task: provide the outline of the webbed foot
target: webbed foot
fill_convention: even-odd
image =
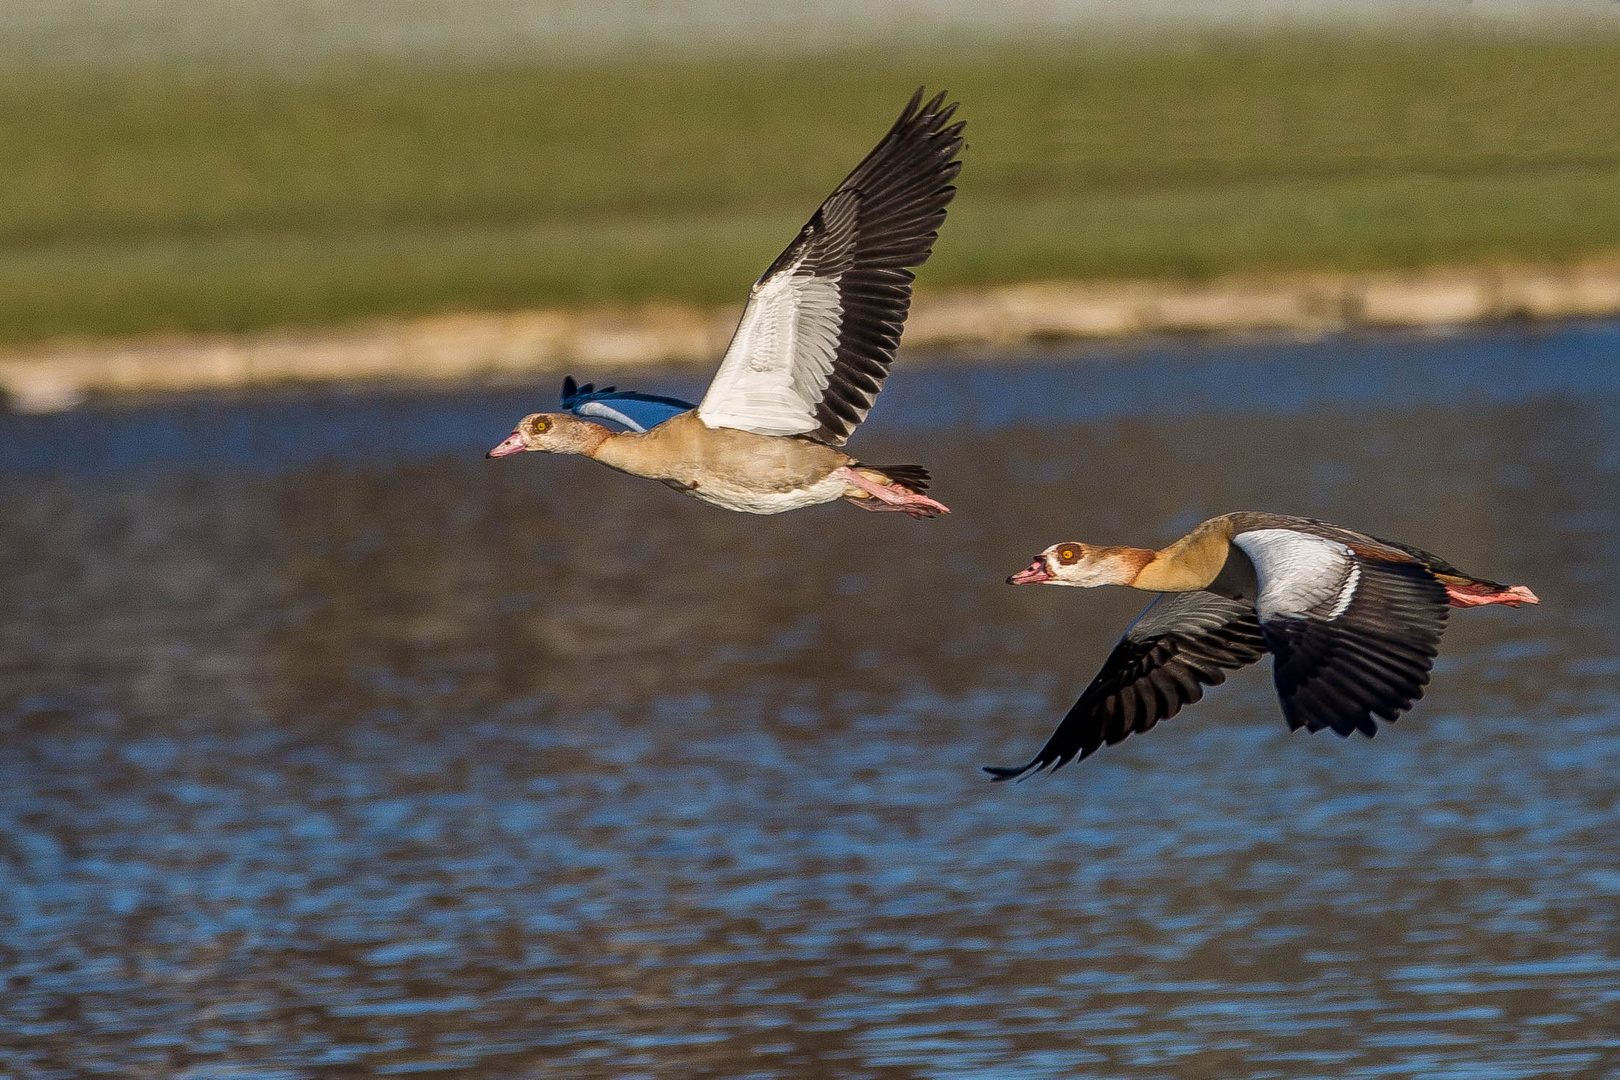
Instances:
[[[883,484],[869,479],[853,468],[844,466],[833,473],[857,490],[843,496],[848,501],[873,512],[894,511],[904,512],[913,518],[930,518],[950,513],[949,508],[924,494],[912,491],[898,484]]]

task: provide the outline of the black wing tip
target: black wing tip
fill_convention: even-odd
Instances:
[[[981,766],[982,771],[990,775],[993,782],[1003,782],[1009,780],[1016,780],[1020,782],[1034,776],[1056,771],[1073,760],[1085,757],[1087,753],[1082,753],[1073,758],[1061,755],[1049,757],[1042,755],[1019,767]]]
[[[561,393],[561,406],[565,409],[571,410],[576,406],[591,399],[612,396],[618,389],[613,385],[605,386],[599,389],[592,383],[579,384],[571,374],[564,377]]]
[[[1348,739],[1357,734],[1369,739],[1376,737],[1380,730],[1396,723],[1414,708],[1424,697],[1422,685],[1416,686],[1409,696],[1392,697],[1384,701],[1324,700],[1322,696],[1327,690],[1319,685],[1313,691],[1285,693],[1279,689],[1278,696],[1289,732],[1304,730],[1310,735],[1329,730],[1340,739]]]
[[[960,101],[945,103],[949,95],[948,90],[941,90],[924,103],[924,96],[927,92],[926,85],[919,85],[902,111],[891,132],[895,134],[912,127],[927,127],[932,135],[953,138],[959,135],[966,122],[959,120],[949,132],[945,128],[960,107]]]
[[[1309,734],[1316,734],[1323,731],[1329,731],[1342,740],[1346,740],[1358,734],[1367,739],[1375,738],[1379,729],[1377,721],[1369,716],[1365,721],[1359,717],[1347,719],[1340,717],[1325,719],[1314,719],[1292,725],[1290,730],[1295,731],[1303,729]],[[1389,724],[1394,721],[1384,721]]]
[[[948,90],[942,89],[938,92],[923,105],[924,98],[927,93],[927,84],[919,84],[911,96],[902,115],[914,115],[920,113],[937,112],[948,95]]]

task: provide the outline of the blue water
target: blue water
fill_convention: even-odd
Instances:
[[[1378,336],[1330,340],[1304,345],[1289,341],[1213,346],[1171,339],[1142,345],[1006,355],[971,353],[917,370],[898,366],[873,425],[889,431],[1067,425],[1138,416],[1164,418],[1216,414],[1286,415],[1317,408],[1386,405],[1467,407],[1550,398],[1577,399],[1610,408],[1620,391],[1620,323],[1592,322],[1413,338]],[[483,451],[526,412],[556,408],[555,379],[528,389],[432,396],[348,391],[263,394],[226,401],[214,395],[154,408],[110,408],[43,416],[11,416],[0,429],[0,470],[10,474],[42,471],[101,475],[179,467],[280,473],[322,459],[378,461]],[[708,374],[629,373],[611,382],[699,401]]]
[[[327,1077],[418,1073],[474,1077],[1524,1077],[1620,1075],[1620,338],[1620,325],[1588,324],[1430,338],[1390,336],[1301,343],[1168,342],[902,364],[852,449],[871,460],[924,462],[953,516],[921,522],[834,506],[764,520],[725,513],[576,459],[481,459],[521,413],[551,405],[554,386],[445,394],[303,392],[106,405],[56,417],[0,417],[0,975],[0,1074],[15,1076]],[[1159,544],[1208,515],[1241,507],[1309,514],[1421,544],[1480,574],[1533,586],[1542,607],[1455,612],[1428,697],[1374,741],[1286,733],[1263,666],[1241,673],[1177,718],[1047,778],[992,786],[977,766],[1028,759],[1143,601],[1121,590],[1007,589],[1001,578],[1057,539]],[[702,379],[661,372],[636,384],[694,398]]]

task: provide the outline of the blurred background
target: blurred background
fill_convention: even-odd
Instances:
[[[923,290],[1064,278],[1207,277],[1235,272],[1407,267],[1479,261],[1558,261],[1612,252],[1620,241],[1619,16],[1610,2],[1317,4],[1301,0],[1140,5],[1052,0],[990,6],[953,0],[788,5],[740,0],[679,3],[426,2],[12,0],[0,15],[0,342],[180,331],[240,331],[394,315],[647,300],[733,303],[920,84],[947,88],[969,106],[971,145],[948,235],[921,281]]]
[[[728,514],[576,459],[482,460],[518,416],[554,401],[554,373],[430,386],[378,381],[95,396],[54,414],[0,413],[0,1071],[6,1077],[840,1077],[1594,1077],[1620,1074],[1620,596],[1620,320],[1601,317],[1391,329],[1041,340],[908,350],[853,449],[867,459],[922,462],[953,515],[924,523],[832,505],[767,519]],[[970,125],[960,189],[919,297],[1031,284],[1605,265],[1620,252],[1620,14],[1610,2],[1142,2],[650,2],[13,0],[0,6],[0,339],[13,365],[183,343],[192,335],[311,334],[427,315],[734,303],[921,83],[951,89]],[[1027,760],[1143,603],[1121,590],[1008,589],[1001,579],[1059,539],[1162,545],[1207,516],[1244,507],[1313,515],[1434,549],[1472,572],[1533,587],[1541,607],[1455,612],[1427,699],[1373,741],[1286,733],[1264,665],[1239,674],[1174,720],[1048,778],[991,786],[977,767]],[[577,376],[697,399],[713,363],[638,369],[567,356]]]

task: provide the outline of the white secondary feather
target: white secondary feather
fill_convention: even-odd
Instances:
[[[1232,540],[1254,563],[1260,591],[1256,606],[1261,619],[1303,617],[1327,607],[1326,619],[1335,618],[1348,608],[1360,576],[1350,548],[1340,542],[1287,529],[1262,529],[1238,533]]]
[[[1354,597],[1357,586],[1361,578],[1361,566],[1352,561],[1349,573],[1341,586],[1339,594],[1332,609],[1326,614],[1326,619],[1330,621],[1337,618],[1347,610]]]
[[[798,272],[802,260],[756,283],[740,323],[716,375],[697,411],[705,426],[734,428],[766,435],[790,435],[811,432],[821,426],[814,413],[826,389],[836,352],[843,315],[837,277],[821,277]]]
[[[598,416],[612,420],[625,426],[632,431],[640,433],[645,432],[646,428],[628,415],[599,401],[592,401],[584,404],[576,410],[580,416]]]

